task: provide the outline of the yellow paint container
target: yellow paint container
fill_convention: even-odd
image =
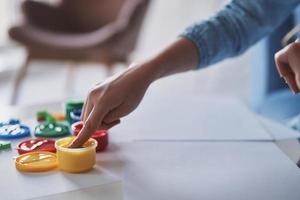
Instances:
[[[68,137],[60,139],[55,143],[56,152],[57,156],[58,166],[61,170],[68,172],[75,173],[83,172],[92,169],[96,162],[96,152],[97,142],[96,140],[91,138],[84,144],[82,148],[68,148],[69,146],[75,138],[76,137],[70,136],[72,137]]]

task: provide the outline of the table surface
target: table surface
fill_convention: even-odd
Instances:
[[[273,141],[278,140],[289,140],[298,137],[298,133],[290,130],[276,123],[258,116],[249,111],[244,104],[234,98],[204,97],[179,98],[167,97],[158,100],[150,97],[131,115],[123,120],[121,125],[110,131],[110,144],[108,152],[97,154],[97,163],[95,169],[86,174],[70,174],[61,172],[57,170],[47,173],[35,174],[20,173],[14,168],[13,157],[17,155],[16,150],[4,151],[0,152],[1,197],[8,199],[128,199],[239,199],[299,199],[300,193],[297,187],[300,183],[300,171],[294,163],[298,158],[298,154],[294,155],[294,160],[285,155]],[[0,120],[6,120],[11,117],[17,117],[33,128],[35,124],[34,118],[36,111],[42,110],[55,111],[62,111],[62,103],[52,103],[25,107],[1,107]],[[19,141],[13,141],[14,148]],[[171,106],[176,104],[176,108]]]

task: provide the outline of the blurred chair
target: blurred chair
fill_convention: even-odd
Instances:
[[[22,6],[25,20],[23,24],[13,27],[8,31],[11,38],[24,45],[28,53],[25,63],[19,68],[14,82],[11,100],[11,104],[16,104],[18,99],[21,84],[25,77],[29,67],[30,62],[34,59],[48,59],[70,61],[73,65],[69,67],[69,72],[67,79],[67,84],[70,85],[71,74],[74,68],[74,63],[81,62],[95,62],[103,64],[106,68],[107,74],[111,74],[112,66],[116,63],[128,63],[129,56],[135,47],[141,27],[149,2],[149,0],[63,0],[58,4],[52,5],[41,2],[29,1],[25,1]]]

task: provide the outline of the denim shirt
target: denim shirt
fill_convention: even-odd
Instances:
[[[233,0],[215,15],[207,20],[195,24],[187,28],[180,36],[187,38],[193,42],[197,47],[200,59],[200,63],[198,67],[201,68],[215,63],[223,59],[241,54],[249,47],[265,36],[270,33],[287,18],[300,2],[300,0]]]

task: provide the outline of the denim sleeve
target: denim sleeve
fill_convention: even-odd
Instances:
[[[180,36],[187,38],[193,42],[197,47],[201,62],[198,67],[201,68],[215,63],[223,59],[241,54],[249,47],[266,35],[272,32],[292,11],[297,6],[300,1],[298,0],[233,0],[228,4],[214,16],[204,21],[195,24],[187,28]]]

